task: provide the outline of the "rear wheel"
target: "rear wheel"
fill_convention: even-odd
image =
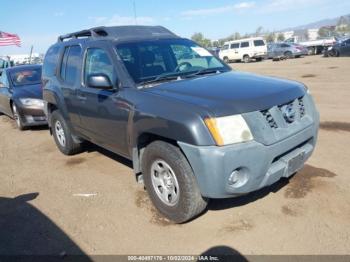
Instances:
[[[187,221],[201,213],[207,207],[207,201],[201,195],[192,170],[187,160],[182,153],[179,148],[171,144],[161,141],[155,141],[146,147],[142,161],[142,168],[144,177],[144,181],[147,191],[152,202],[159,212],[169,219],[177,223],[182,223]]]
[[[225,57],[224,56],[223,61],[228,64],[230,62],[228,58],[229,57]]]
[[[249,55],[244,55],[243,60],[244,63],[249,63],[250,61],[250,59]]]
[[[308,55],[315,55],[316,53],[316,48],[314,47],[309,47],[308,50]]]
[[[62,116],[58,110],[57,110],[52,113],[51,118],[51,127],[54,139],[57,146],[62,153],[66,155],[73,155],[78,153],[82,151],[82,148],[81,143],[76,143],[73,139],[72,134],[65,120]]]
[[[21,116],[15,103],[13,103],[12,106],[13,117],[16,123],[18,129],[22,131],[26,129],[26,128],[23,123],[22,116]]]

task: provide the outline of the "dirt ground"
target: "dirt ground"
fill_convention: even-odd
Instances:
[[[58,151],[47,129],[42,128],[21,132],[15,129],[15,123],[4,115],[0,117],[0,254],[18,253],[57,254],[75,253],[94,254],[200,254],[215,246],[227,246],[244,255],[259,254],[350,254],[350,105],[350,58],[323,58],[319,56],[276,62],[268,61],[246,64],[238,63],[232,64],[234,69],[302,81],[307,85],[314,97],[320,113],[322,122],[316,151],[303,170],[289,180],[284,180],[268,188],[241,198],[211,201],[207,212],[187,224],[173,225],[156,213],[142,187],[136,183],[129,161],[91,145],[86,152],[73,157],[66,157]]]

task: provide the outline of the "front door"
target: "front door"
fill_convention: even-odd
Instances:
[[[82,125],[86,132],[93,142],[117,153],[128,155],[127,138],[127,124],[129,112],[127,105],[123,99],[123,89],[118,87],[117,74],[116,68],[113,66],[112,51],[107,50],[105,47],[99,45],[99,43],[95,43],[88,47],[85,53],[83,68],[83,79],[81,85],[77,91],[77,97],[80,104],[79,108]],[[105,74],[116,88],[112,90],[104,90],[90,87],[87,82],[88,76],[93,75],[98,75]]]
[[[239,43],[233,43],[231,44],[230,45],[230,60],[238,60],[240,59],[239,54]]]
[[[10,106],[10,101],[11,92],[10,90],[9,83],[6,72],[2,72],[4,73],[0,76],[0,111],[8,115],[12,115],[12,112]]]

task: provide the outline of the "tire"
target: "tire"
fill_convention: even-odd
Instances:
[[[51,114],[51,127],[53,136],[56,144],[59,149],[63,154],[68,155],[73,155],[81,152],[82,151],[82,147],[81,143],[75,143],[72,137],[72,134],[65,120],[62,116],[60,112],[57,110]]]
[[[142,168],[145,186],[149,196],[152,202],[162,215],[176,223],[183,223],[193,218],[201,213],[207,207],[207,200],[202,197],[199,189],[192,169],[187,160],[178,147],[162,141],[155,141],[147,146],[142,158]],[[167,192],[165,194],[161,192]]]
[[[12,105],[13,119],[15,120],[17,128],[21,131],[27,130],[26,129],[26,128],[23,122],[22,117],[18,111],[17,107],[15,103],[12,103]]]
[[[293,57],[293,56],[292,52],[288,51],[284,53],[284,56],[288,59],[294,58]]]
[[[223,60],[227,65],[230,61],[228,58],[229,57],[224,57]]]
[[[308,50],[308,55],[315,55],[315,48],[313,47],[309,47]]]
[[[245,63],[249,63],[250,62],[250,58],[249,55],[244,55],[243,58],[243,62]]]

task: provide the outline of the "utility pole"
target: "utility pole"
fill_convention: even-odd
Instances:
[[[133,7],[134,17],[135,25],[137,25],[137,18],[136,9],[136,5],[135,0],[133,0]]]
[[[31,64],[32,57],[33,51],[33,44],[31,47],[29,59],[29,64]]]

